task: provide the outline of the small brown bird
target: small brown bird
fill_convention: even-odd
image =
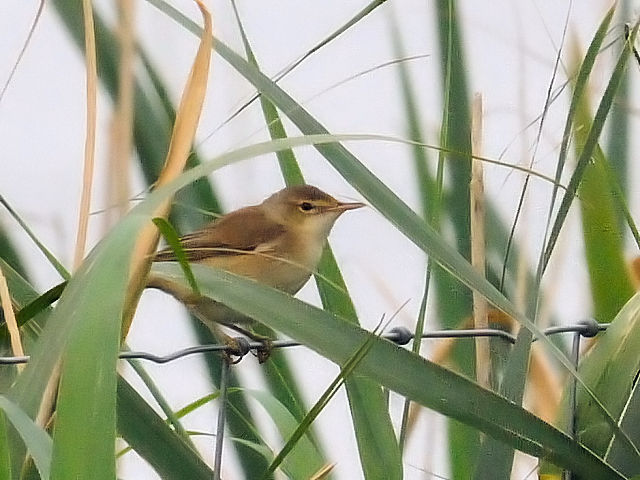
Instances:
[[[218,268],[250,278],[293,295],[300,290],[316,269],[329,233],[338,217],[344,212],[362,207],[362,202],[342,203],[314,186],[301,185],[286,188],[270,196],[260,204],[236,210],[209,224],[202,229],[181,238],[181,243],[189,261]],[[192,292],[152,275],[147,286],[160,289],[174,296],[190,307],[205,324],[214,329],[213,323],[221,324],[256,338],[239,325],[251,324],[251,319],[217,302],[195,299]],[[165,249],[155,253],[154,262],[176,261],[174,250]]]

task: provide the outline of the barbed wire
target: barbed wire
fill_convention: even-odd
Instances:
[[[242,357],[253,350],[253,352],[265,347],[264,343],[249,340],[244,337],[233,337],[236,346],[225,344],[208,344],[185,348],[165,355],[159,355],[148,352],[138,351],[122,351],[119,355],[119,359],[133,359],[146,360],[158,364],[165,364],[195,354],[215,352],[223,352]],[[486,329],[450,329],[429,331],[422,334],[421,339],[447,338],[454,339],[462,338],[491,337],[501,338],[512,344],[516,342],[516,337],[510,332],[494,328]],[[547,336],[562,333],[577,333],[584,337],[592,337],[601,331],[605,331],[610,324],[606,323],[599,324],[593,319],[587,319],[578,323],[564,326],[558,326],[547,328],[542,332]],[[415,336],[407,327],[398,326],[393,328],[389,331],[379,336],[400,346],[408,344]],[[30,356],[0,356],[0,365],[8,365],[23,364],[29,362]],[[301,346],[301,343],[291,340],[275,340],[270,343],[270,347],[275,349]]]
[[[208,344],[181,349],[166,355],[157,355],[152,353],[139,351],[121,351],[118,358],[130,360],[134,359],[150,361],[157,364],[165,364],[194,354],[216,352],[225,352],[230,355],[239,357],[235,363],[252,351],[257,354],[259,350],[266,348],[263,342],[250,342],[246,337],[233,337],[233,344]],[[220,407],[218,411],[214,457],[213,480],[220,480],[224,433],[225,432],[228,378],[231,361],[223,361],[220,374],[219,397]],[[578,366],[581,337],[593,337],[610,326],[609,323],[598,324],[594,319],[587,319],[575,324],[547,328],[543,332],[546,336],[564,333],[573,333],[571,356],[574,367]],[[429,331],[421,335],[422,339],[442,338],[447,339],[486,337],[499,338],[511,344],[516,343],[516,337],[510,332],[494,328],[486,329],[462,329]],[[398,326],[379,336],[400,346],[408,344],[414,338],[414,334],[406,327]],[[569,386],[569,433],[575,440],[576,436],[575,426],[576,398],[577,385],[575,377]],[[0,365],[10,365],[27,363],[30,356],[0,356]],[[294,340],[274,340],[269,343],[270,348],[285,348],[303,345]]]

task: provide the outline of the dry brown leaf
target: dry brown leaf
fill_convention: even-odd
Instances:
[[[204,102],[208,80],[210,60],[213,43],[211,14],[200,0],[195,0],[203,16],[204,24],[203,35],[179,105],[165,164],[156,183],[156,187],[160,187],[170,182],[182,173],[190,153]],[[132,262],[129,295],[126,300],[123,317],[122,338],[125,338],[129,330],[138,301],[146,283],[146,278],[151,266],[151,259],[150,254],[156,249],[159,239],[159,233],[154,225],[150,223],[141,233],[134,251]],[[154,217],[166,218],[171,204],[170,198],[154,213]]]

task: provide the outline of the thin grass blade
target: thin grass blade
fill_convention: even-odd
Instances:
[[[13,426],[20,435],[34,461],[40,475],[43,480],[49,480],[52,454],[52,441],[48,434],[34,423],[26,412],[4,395],[0,395],[0,408],[4,412],[3,421],[7,419]],[[8,469],[9,468],[10,463],[5,465]],[[5,440],[6,436],[2,435]],[[7,431],[3,428],[3,432]],[[0,470],[4,470],[1,466]]]
[[[349,378],[345,381],[362,467],[366,478],[376,478],[383,470],[388,479],[402,478],[402,464],[400,452],[387,407],[387,402],[380,386],[366,379]],[[328,244],[324,251],[315,276],[316,283],[324,308],[329,311],[339,314],[358,324],[357,314],[331,248]],[[280,168],[287,185],[306,183],[292,149],[286,149],[277,152]],[[272,139],[286,138],[286,132],[276,108],[270,100],[261,95],[260,100],[264,116]],[[242,38],[249,62],[257,67],[257,62],[238,16]],[[311,429],[311,421],[306,427]]]
[[[118,409],[118,430],[127,443],[151,465],[163,479],[173,479],[177,480],[192,479],[209,479],[213,478],[213,473],[196,452],[176,433],[163,421],[126,380],[119,378],[117,391]]]

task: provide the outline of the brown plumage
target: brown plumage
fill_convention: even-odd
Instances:
[[[337,218],[345,211],[362,207],[362,203],[343,203],[313,186],[303,185],[286,188],[274,194],[258,205],[246,207],[232,212],[196,231],[181,238],[181,243],[188,261],[219,268],[248,278],[294,295],[307,281],[317,266],[329,233]],[[192,291],[166,278],[151,274],[148,286],[162,290],[172,295],[190,307],[205,324],[218,323],[232,327],[251,322],[248,318],[214,301],[195,296]],[[174,250],[166,248],[155,254],[154,262],[176,261]]]
[[[233,255],[240,255],[244,252],[248,253],[256,250],[260,245],[271,241],[284,234],[286,230],[282,224],[274,224],[266,226],[265,214],[259,206],[250,206],[232,212],[194,232],[183,236],[180,240],[188,261],[198,262],[210,257]],[[155,254],[154,261],[177,261],[173,249],[165,248]]]

